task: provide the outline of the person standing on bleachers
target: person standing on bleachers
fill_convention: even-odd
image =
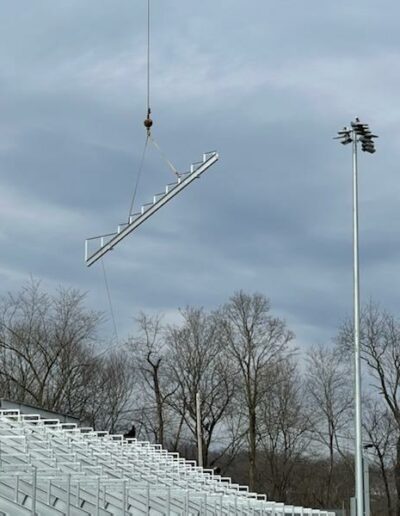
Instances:
[[[131,438],[135,438],[136,436],[136,429],[134,424],[133,423],[132,427],[128,433],[124,434],[124,438],[126,439]]]

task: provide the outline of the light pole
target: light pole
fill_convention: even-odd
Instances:
[[[360,330],[360,303],[359,258],[358,217],[358,162],[357,157],[358,144],[361,143],[362,150],[371,154],[375,152],[374,140],[377,136],[371,133],[367,124],[361,123],[359,119],[355,117],[355,121],[351,122],[350,127],[345,127],[340,131],[335,139],[339,139],[343,145],[352,144],[353,193],[353,290],[354,312],[354,386],[355,408],[355,486],[356,508],[356,516],[364,516],[364,489],[362,427],[361,386]]]
[[[198,462],[198,466],[203,467],[203,455],[202,440],[201,417],[201,400],[200,393],[201,392],[197,391],[196,396],[196,420],[197,442]]]

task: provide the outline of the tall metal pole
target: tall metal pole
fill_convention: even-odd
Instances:
[[[201,405],[200,392],[196,392],[196,417],[197,437],[197,441],[198,461],[198,465],[203,468],[203,456],[202,443],[201,420]]]
[[[353,130],[353,142],[352,146],[353,152],[353,215],[353,276],[354,312],[354,384],[355,406],[355,435],[356,439],[355,462],[355,492],[356,498],[357,516],[364,516],[364,500],[363,477],[363,455],[362,432],[361,386],[361,368],[360,345],[360,302],[359,271],[359,249],[358,226],[358,174],[357,151],[357,134]]]
[[[337,135],[334,139],[340,140],[340,144],[347,145],[352,143],[353,194],[353,277],[354,317],[354,389],[355,411],[355,500],[354,509],[357,516],[365,516],[364,507],[368,512],[369,502],[369,489],[364,478],[362,431],[361,379],[360,327],[359,249],[358,226],[358,167],[357,158],[358,142],[361,142],[361,151],[373,154],[376,152],[374,144],[374,140],[379,137],[370,131],[368,124],[362,123],[357,116],[354,121],[351,122],[349,127],[345,126],[342,130],[338,131]]]

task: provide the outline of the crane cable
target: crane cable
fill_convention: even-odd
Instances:
[[[147,0],[147,117],[144,122],[147,131],[147,135],[150,135],[151,128],[153,124],[153,121],[150,116],[151,115],[150,98],[150,55],[151,33],[150,18],[151,14],[150,9],[150,0]]]
[[[151,112],[150,103],[150,0],[147,0],[147,117],[144,122],[147,132],[147,134],[138,171],[131,201],[128,216],[128,223],[130,222],[130,218],[133,213],[134,209],[134,204],[144,164],[148,143],[150,136],[150,129],[153,123],[150,117]]]
[[[130,218],[134,210],[134,205],[139,184],[141,177],[149,141],[157,151],[168,167],[178,178],[181,176],[177,169],[167,157],[153,137],[151,133],[151,129],[153,125],[153,121],[151,117],[151,107],[150,103],[151,99],[151,51],[151,17],[150,0],[147,0],[147,78],[146,98],[147,110],[147,116],[144,121],[144,125],[146,129],[146,139],[138,171],[130,206],[128,217],[128,223],[130,222]]]
[[[150,51],[151,45],[151,21],[150,0],[147,0],[147,117],[144,122],[147,132],[147,136],[150,141],[159,153],[173,173],[179,177],[180,175],[176,168],[168,158],[154,139],[151,134],[151,128],[153,124],[153,120],[151,118],[150,93],[151,95],[151,75],[150,71],[151,55]]]
[[[147,107],[148,113],[150,116],[151,111],[150,104],[150,0],[148,0],[147,5]]]
[[[151,135],[151,129],[153,122],[150,117],[151,113],[150,100],[150,45],[151,39],[150,14],[150,0],[147,0],[147,117],[144,122],[147,132],[146,138],[140,162],[132,197],[129,210],[128,221],[128,225],[130,222],[130,218],[133,213],[135,199],[141,177],[149,141],[151,142],[172,171],[176,176],[180,177],[180,174],[171,162],[162,151]],[[101,259],[102,266],[103,278],[108,300],[110,314],[111,316],[116,344],[112,347],[119,346],[119,338],[116,320],[107,275],[103,259]],[[108,348],[98,355],[101,356],[110,348]]]

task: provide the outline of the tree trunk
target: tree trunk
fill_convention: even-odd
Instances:
[[[397,439],[396,452],[396,462],[394,470],[395,482],[397,495],[396,510],[396,516],[400,516],[400,434]]]
[[[251,410],[249,414],[249,485],[250,491],[255,491],[256,473],[256,415],[255,410]]]
[[[154,369],[154,389],[156,402],[157,414],[158,431],[157,440],[159,445],[164,446],[164,427],[163,406],[163,402],[158,374],[158,365]]]
[[[334,437],[333,433],[330,428],[329,433],[329,469],[327,487],[327,493],[326,506],[330,507],[331,505],[331,494],[332,482],[334,463]]]
[[[383,457],[378,453],[380,464],[381,472],[385,488],[386,500],[387,500],[388,516],[393,516],[393,512],[392,505],[391,496],[388,477],[387,474],[384,462]]]

